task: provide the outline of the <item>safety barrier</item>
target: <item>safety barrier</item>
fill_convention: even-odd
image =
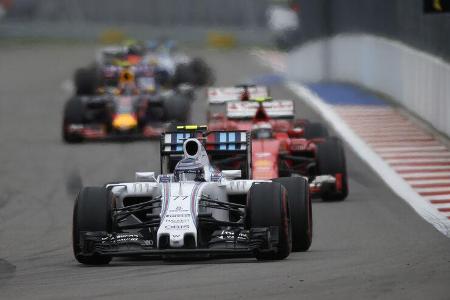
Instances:
[[[450,65],[443,60],[425,53],[418,51],[398,42],[374,36],[355,34],[356,35],[347,34],[308,43],[290,53],[288,60],[288,76],[292,79],[309,82],[313,81],[328,80],[346,81],[355,83],[390,96],[393,100],[420,117],[446,135],[450,137]]]

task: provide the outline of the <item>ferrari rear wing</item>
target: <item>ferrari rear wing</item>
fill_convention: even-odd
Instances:
[[[233,101],[240,100],[243,92],[243,86],[237,86],[233,87],[209,87],[207,90],[207,98],[209,104],[220,104],[225,103],[229,101]],[[251,98],[268,97],[269,95],[269,89],[265,86],[261,86],[245,85]]]
[[[227,102],[226,109],[226,117],[229,119],[250,119],[254,117],[260,103],[253,101],[231,101]],[[273,100],[271,101],[263,102],[262,104],[267,115],[271,118],[279,118],[277,119],[286,118],[294,118],[294,104],[292,100]]]
[[[251,168],[251,141],[249,132],[243,131],[209,131],[204,127],[194,127],[186,129],[187,126],[183,126],[183,129],[175,131],[166,132],[161,135],[160,147],[161,165],[161,174],[172,173],[176,164],[183,156],[183,144],[186,139],[191,138],[196,138],[203,144],[212,164],[222,169],[241,169],[243,178],[250,178]]]

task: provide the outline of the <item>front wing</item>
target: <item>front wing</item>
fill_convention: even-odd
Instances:
[[[80,235],[80,246],[82,250],[81,254],[85,256],[98,255],[119,257],[120,256],[155,256],[159,257],[172,256],[180,257],[187,256],[189,257],[194,256],[211,257],[216,256],[254,256],[256,252],[263,252],[272,251],[278,243],[278,227],[272,227],[268,228],[253,228],[246,231],[247,237],[246,239],[230,237],[224,238],[219,242],[217,238],[205,248],[174,248],[158,249],[155,241],[151,239],[145,239],[140,233],[118,233],[96,232],[82,232]]]

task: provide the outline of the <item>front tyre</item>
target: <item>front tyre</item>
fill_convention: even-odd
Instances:
[[[84,121],[84,111],[85,111],[83,103],[76,97],[69,99],[65,105],[64,111],[62,132],[63,134],[63,140],[68,143],[78,143],[83,141],[83,137],[79,133],[73,132],[69,129],[71,125],[83,125]]]
[[[348,195],[348,182],[346,166],[345,152],[341,141],[335,137],[327,138],[324,143],[318,144],[317,155],[317,171],[318,175],[330,175],[336,177],[336,185],[335,189],[323,192],[321,195],[322,199],[326,201],[343,201]]]
[[[255,251],[257,260],[280,260],[285,258],[290,254],[292,246],[290,217],[289,212],[289,208],[286,189],[280,184],[275,182],[268,182],[255,184],[251,187],[247,196],[246,223],[249,228],[266,227],[278,227],[278,243],[275,248],[268,251],[260,250]]]
[[[277,182],[281,184],[286,188],[288,195],[289,210],[290,212],[292,228],[292,251],[297,252],[302,251],[306,251],[311,247],[313,231],[312,226],[312,210],[311,199],[309,193],[309,185],[307,180],[302,177],[283,177],[272,180],[273,182]]]
[[[86,187],[81,190],[77,197],[74,208],[73,215],[73,232],[72,236],[73,242],[73,249],[74,255],[77,261],[83,264],[92,265],[100,265],[107,264],[111,261],[111,257],[94,254],[95,255],[83,255],[80,243],[80,234],[87,231],[91,232],[96,231],[111,232],[112,228],[111,214],[112,204],[109,192],[103,187]]]

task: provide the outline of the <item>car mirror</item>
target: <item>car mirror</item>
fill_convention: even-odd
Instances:
[[[135,175],[135,180],[138,182],[156,182],[155,173],[156,172],[136,172]]]
[[[242,177],[242,171],[240,170],[223,170],[222,173],[225,178],[230,180]]]

